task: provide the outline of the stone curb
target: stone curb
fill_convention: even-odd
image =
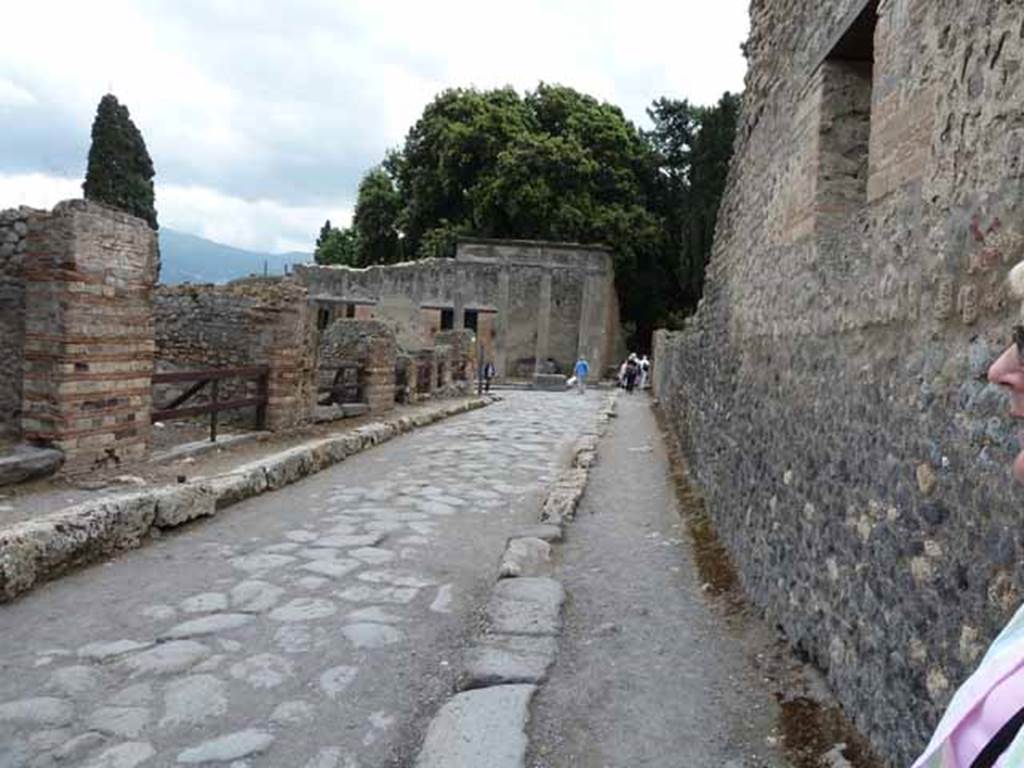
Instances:
[[[197,518],[211,516],[228,506],[271,490],[276,490],[329,467],[357,453],[415,429],[490,404],[494,399],[482,398],[444,405],[411,415],[364,425],[342,435],[314,440],[216,476],[197,478],[187,483],[101,499],[77,505],[36,520],[26,521],[0,530],[0,603],[6,602],[75,567],[96,561],[115,552],[140,546],[154,532],[178,526]]]
[[[574,443],[570,466],[559,475],[541,506],[540,524],[525,528],[509,539],[499,567],[498,580],[485,607],[481,631],[469,642],[457,692],[433,718],[415,764],[416,768],[447,768],[489,766],[496,768],[523,768],[529,743],[526,734],[530,699],[545,679],[557,652],[565,590],[559,581],[549,577],[551,548],[562,541],[565,526],[573,519],[587,482],[590,468],[595,464],[598,443],[615,411],[618,391],[610,393],[591,428]]]

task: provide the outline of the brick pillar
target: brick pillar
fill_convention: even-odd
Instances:
[[[60,204],[50,213],[35,214],[30,218],[24,263],[25,295],[25,367],[23,383],[22,427],[25,440],[51,445],[64,451],[68,470],[76,471],[144,457],[149,442],[154,337],[151,293],[156,281],[159,260],[156,235],[142,220],[96,204],[74,199]]]
[[[391,345],[381,344],[375,348],[371,346],[369,355],[366,359],[363,373],[364,396],[371,413],[378,413],[388,411],[394,408],[395,402],[395,355],[393,343]]]

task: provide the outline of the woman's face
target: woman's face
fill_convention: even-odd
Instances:
[[[1010,414],[1012,418],[1024,420],[1024,355],[1019,345],[1014,342],[992,365],[988,371],[988,380],[992,383],[1000,386],[1006,389],[1010,397]],[[1014,460],[1013,467],[1014,478],[1019,482],[1024,483],[1024,423],[1021,424],[1022,429],[1018,436],[1021,443],[1021,451]]]

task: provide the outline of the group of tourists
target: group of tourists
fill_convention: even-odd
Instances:
[[[651,364],[646,354],[639,358],[635,353],[631,353],[621,365],[618,372],[618,386],[624,388],[628,393],[632,393],[637,387],[642,390],[648,388],[649,384]]]

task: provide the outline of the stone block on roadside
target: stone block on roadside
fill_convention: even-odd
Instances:
[[[0,531],[0,603],[34,587],[36,582],[50,578],[72,567],[98,558],[115,551],[138,546],[151,528],[155,515],[155,501],[151,492],[116,497],[75,506],[40,519],[16,524]]]
[[[177,526],[194,519],[215,514],[217,497],[210,486],[200,483],[166,487],[153,492],[156,505],[154,525],[160,528],[168,528]]]
[[[553,579],[541,577],[524,577],[513,579],[503,579],[497,583],[485,609],[485,620],[488,631],[493,634],[557,636],[561,626],[561,608],[566,595],[561,584]]]
[[[312,473],[316,469],[313,453],[308,446],[299,446],[274,455],[261,462],[267,478],[267,487],[271,490],[276,490],[297,481]]]
[[[467,690],[498,685],[527,683],[538,684],[546,681],[548,668],[553,663],[557,650],[557,641],[554,637],[540,636],[493,635],[476,638],[467,651],[464,673],[460,681],[460,688]]]
[[[238,468],[233,472],[215,476],[207,480],[205,484],[210,488],[215,498],[215,508],[219,510],[262,493],[267,489],[267,479],[266,474],[261,466],[254,464],[250,464]]]
[[[540,576],[547,575],[551,569],[551,546],[544,540],[537,538],[515,538],[508,541],[499,569],[499,578]]]
[[[535,538],[550,542],[561,542],[563,538],[563,531],[561,526],[553,524],[536,524],[538,525],[528,526],[517,531],[509,540],[516,538]]]
[[[18,483],[31,479],[51,475],[59,469],[64,461],[64,455],[62,451],[50,448],[45,448],[24,444],[16,446],[8,453],[0,455],[0,486]]]
[[[502,685],[457,694],[440,710],[431,723],[415,765],[420,768],[520,768],[524,765],[527,743],[525,729],[529,713],[529,702],[536,689],[535,685]]]

